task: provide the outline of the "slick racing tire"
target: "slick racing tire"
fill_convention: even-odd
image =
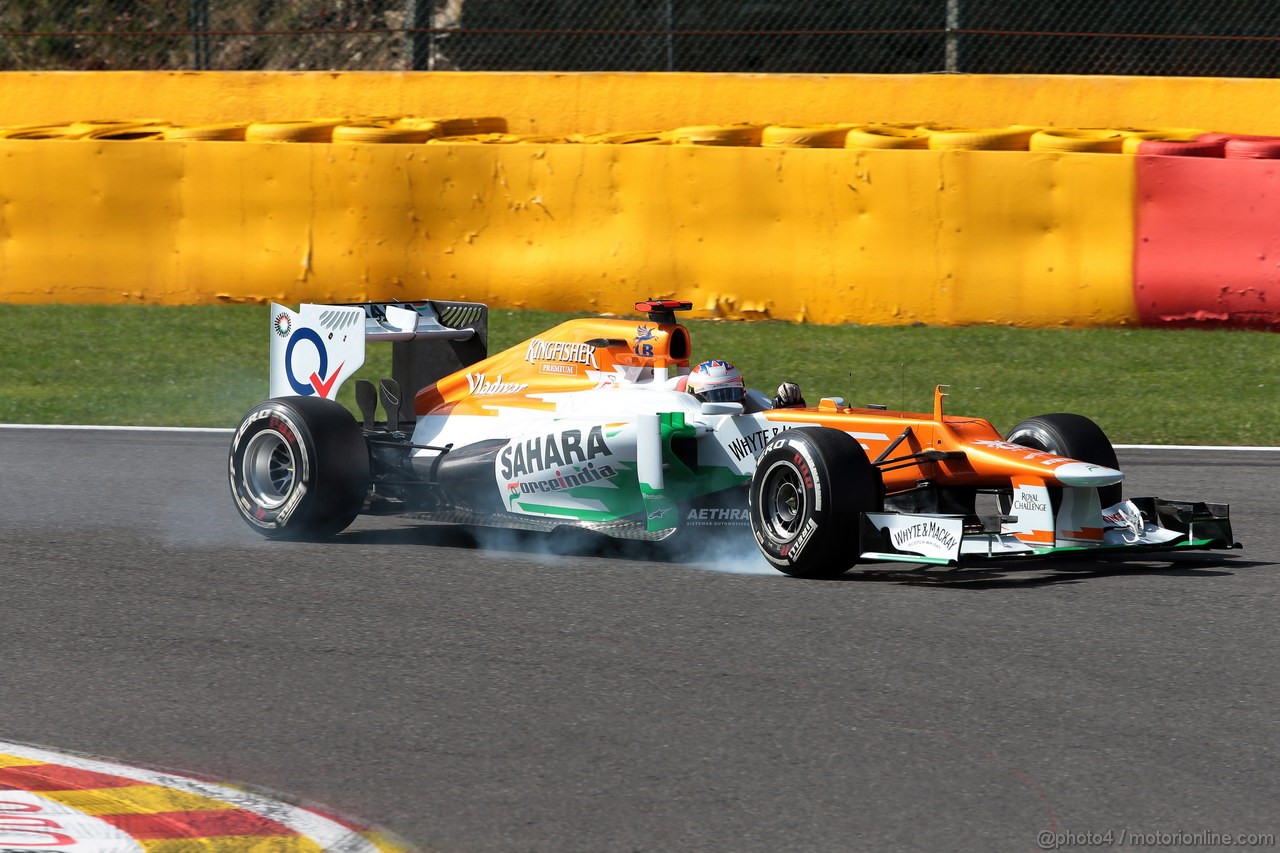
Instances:
[[[1089,418],[1077,414],[1056,413],[1031,417],[1015,426],[1005,438],[1008,442],[1098,465],[1119,469],[1117,458],[1111,443],[1101,428]],[[1119,483],[1099,488],[1099,498],[1103,509],[1118,503],[1122,497],[1122,486]]]
[[[333,401],[316,397],[280,397],[263,402],[246,414],[231,443],[229,461],[230,487],[237,510],[250,527],[270,539],[321,539],[345,529],[361,511],[370,479],[369,451],[361,428],[347,409]]]
[[[758,545],[765,558],[780,571],[791,576],[807,578],[827,578],[842,575],[857,562],[860,552],[860,513],[883,509],[883,485],[878,471],[871,464],[859,443],[849,434],[831,428],[807,428],[784,431],[767,446],[758,461],[749,489],[750,524]]]

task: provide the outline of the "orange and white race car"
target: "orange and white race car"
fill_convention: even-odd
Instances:
[[[749,530],[764,557],[782,573],[804,577],[832,577],[865,560],[954,565],[981,560],[1100,552],[1235,548],[1226,504],[1124,497],[1114,449],[1100,428],[1084,416],[1058,413],[1029,418],[1003,437],[984,419],[944,414],[942,385],[936,389],[932,413],[851,407],[839,397],[824,397],[814,406],[779,408],[764,394],[751,388],[731,399],[699,399],[688,390],[693,350],[690,332],[675,317],[691,303],[655,299],[636,304],[641,319],[573,319],[492,356],[486,353],[487,309],[482,304],[435,301],[302,306],[298,312],[272,304],[271,397],[245,414],[230,447],[229,480],[236,507],[250,527],[271,538],[308,538],[335,535],[362,513],[408,515],[421,520],[546,531],[570,525],[621,538],[657,540],[725,529]],[[357,380],[355,396],[363,423],[333,399],[339,387],[363,363],[365,340],[392,341],[394,377],[379,384]],[[374,420],[380,398],[386,419]]]

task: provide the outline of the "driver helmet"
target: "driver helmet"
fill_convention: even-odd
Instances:
[[[709,360],[698,364],[690,373],[687,384],[687,390],[700,400],[706,402],[743,402],[745,394],[745,385],[741,373],[729,362],[722,360]]]

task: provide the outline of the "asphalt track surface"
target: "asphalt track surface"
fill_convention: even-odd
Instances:
[[[0,626],[0,738],[258,786],[355,815],[432,851],[1031,851],[1042,833],[1147,833],[1165,849],[1214,849],[1185,841],[1194,833],[1280,833],[1280,631],[1280,520],[1276,507],[1280,452],[1120,451],[1129,494],[1229,501],[1241,550],[1136,561],[1038,562],[1003,571],[861,571],[838,581],[800,581],[765,572],[756,559],[727,557],[695,564],[618,556],[580,542],[543,554],[556,539],[499,537],[479,548],[469,533],[367,518],[327,545],[263,541],[237,518],[227,495],[225,433],[132,432],[0,429]]]

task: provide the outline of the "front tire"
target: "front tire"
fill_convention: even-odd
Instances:
[[[807,428],[784,431],[771,442],[759,459],[749,489],[750,523],[758,545],[765,558],[778,570],[794,577],[827,578],[839,576],[856,564],[861,552],[860,541],[861,513],[883,509],[883,482],[856,439],[841,431],[828,428]]]
[[[1119,465],[1113,446],[1102,429],[1089,418],[1077,414],[1056,413],[1037,416],[1024,420],[1013,428],[1005,438],[1008,442],[1097,465],[1101,465],[1119,470]],[[1105,510],[1122,500],[1122,485],[1118,483],[1098,488],[1100,504]]]
[[[275,539],[320,539],[345,529],[361,511],[370,479],[369,451],[360,426],[344,407],[333,401],[315,397],[285,397],[265,401],[246,414],[232,441],[229,457],[229,483],[236,508],[247,524],[263,536]]]

